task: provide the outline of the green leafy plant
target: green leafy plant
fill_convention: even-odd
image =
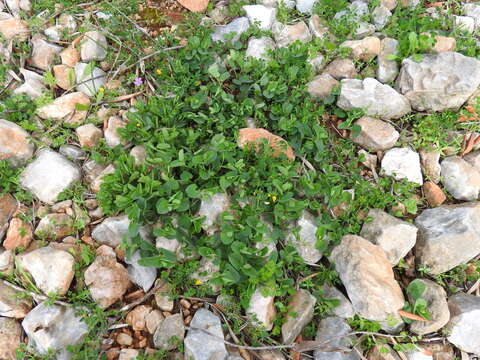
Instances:
[[[415,279],[408,285],[406,289],[407,293],[412,300],[412,303],[406,303],[403,310],[419,316],[428,320],[431,318],[430,314],[428,310],[428,305],[425,299],[422,297],[426,290],[426,286],[424,282],[419,279]],[[404,321],[407,323],[411,323],[416,320],[404,317]]]

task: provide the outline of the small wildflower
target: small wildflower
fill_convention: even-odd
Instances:
[[[278,198],[274,195],[272,195],[271,198],[274,203],[277,199]]]
[[[139,86],[143,84],[143,81],[141,77],[137,77],[133,82],[135,86]]]
[[[142,125],[139,123],[137,123],[136,126],[139,127]]]
[[[99,89],[100,92],[104,92],[105,90],[105,88],[101,87]]]
[[[162,70],[160,69],[156,69],[156,73],[159,75],[163,74],[162,73]]]
[[[195,282],[195,286],[196,284],[197,286],[202,284],[202,281],[197,279]]]

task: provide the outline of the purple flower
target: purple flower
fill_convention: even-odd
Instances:
[[[143,84],[143,81],[141,77],[137,77],[133,82],[135,86],[139,86]]]

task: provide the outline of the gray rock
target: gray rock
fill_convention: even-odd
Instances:
[[[357,38],[361,38],[372,35],[375,33],[375,27],[374,25],[367,22],[362,21],[357,24],[357,25],[354,36]]]
[[[370,117],[362,117],[354,123],[359,126],[360,126],[361,130],[358,136],[354,137],[352,133],[351,137],[352,141],[357,144],[370,151],[375,152],[381,150],[383,151],[392,148],[395,144],[400,136],[393,126],[386,122]]]
[[[445,52],[437,54],[428,54],[422,55],[422,59],[418,62],[411,58],[403,60],[400,74],[397,80],[397,89],[408,98],[413,108],[419,111],[433,111],[456,110],[465,103],[468,99],[480,85],[480,61],[474,58],[465,56],[459,53],[453,52]]]
[[[55,25],[47,28],[43,31],[48,40],[59,41],[61,40],[61,35],[64,28],[63,27],[58,25]]]
[[[107,40],[104,34],[100,32],[96,31],[89,31],[84,34],[80,48],[81,57],[82,61],[87,63],[93,61],[102,61],[106,58],[108,46]]]
[[[52,248],[47,246],[47,247],[40,248],[24,254],[18,257],[18,264],[31,275],[35,282],[36,286],[46,294],[55,293],[61,295],[66,294],[74,277],[74,268],[75,260],[72,255],[65,251]]]
[[[260,0],[259,2],[266,6],[270,6],[277,7],[281,4],[283,6],[288,9],[293,9],[295,6],[295,0]]]
[[[128,230],[130,222],[127,215],[122,216],[106,218],[101,224],[97,225],[92,232],[92,237],[97,243],[110,246],[110,247],[115,248],[121,244],[123,239],[128,235]]]
[[[407,351],[404,351],[403,354],[405,356],[406,360],[434,360],[433,356],[432,355],[428,355],[421,350],[411,350]]]
[[[278,47],[284,47],[289,45],[295,41],[299,41],[304,43],[312,40],[312,35],[309,30],[308,26],[303,21],[290,25],[286,25],[279,22],[275,22],[272,27],[273,35]]]
[[[353,78],[357,76],[358,74],[356,70],[355,65],[351,59],[347,59],[337,58],[327,65],[327,66],[324,70],[323,74],[328,74],[338,80]]]
[[[59,149],[59,153],[71,160],[78,161],[85,160],[87,156],[86,152],[79,147],[74,145],[66,144],[67,145],[62,145]]]
[[[267,7],[263,5],[246,5],[242,7],[244,11],[245,11],[251,25],[258,24],[259,28],[263,30],[270,30],[276,18],[276,8],[272,7]]]
[[[386,83],[393,82],[397,76],[399,72],[397,61],[389,58],[393,55],[395,56],[399,54],[398,53],[399,42],[395,39],[389,38],[385,38],[381,40],[381,48],[380,53],[377,59],[378,66],[377,69],[377,78],[379,82]]]
[[[308,63],[314,67],[315,72],[320,72],[325,66],[325,58],[323,55],[319,54],[313,58],[308,60]]]
[[[480,324],[478,320],[480,317],[480,297],[477,296],[460,293],[449,298],[448,303],[451,315],[451,319],[445,328],[450,332],[447,338],[448,341],[463,351],[480,356]]]
[[[57,305],[49,305],[44,302],[42,302],[29,313],[22,322],[22,326],[29,339],[29,345],[33,347],[39,354],[46,355],[50,349],[56,351],[56,360],[67,360],[71,358],[71,354],[65,347],[80,343],[88,332],[88,327],[84,321],[75,315],[76,310],[71,307],[65,307]]]
[[[46,203],[52,204],[56,201],[59,194],[70,187],[75,181],[80,181],[81,177],[80,169],[74,164],[69,161],[63,156],[49,149],[46,148],[38,151],[36,159],[25,168],[20,177],[20,183],[23,188],[33,193],[37,198]]]
[[[111,163],[107,167],[102,170],[99,174],[93,181],[90,186],[92,191],[96,193],[99,192],[104,181],[106,176],[114,173],[116,169],[115,168]]]
[[[360,0],[353,0],[349,6],[349,10],[352,15],[353,15],[355,19],[359,19],[363,16],[369,14],[369,10],[367,2]]]
[[[339,304],[333,310],[332,315],[342,318],[351,318],[355,315],[355,311],[349,299],[341,292],[337,288],[332,286],[324,285],[323,288],[323,292],[322,297],[328,299],[334,299],[339,301]]]
[[[289,300],[288,307],[289,313],[286,314],[287,319],[282,326],[282,339],[284,344],[291,344],[302,331],[305,326],[313,319],[315,305],[316,303],[316,298],[307,291],[303,289],[299,289]],[[292,312],[296,314],[296,316],[291,316]]]
[[[118,130],[126,127],[126,122],[121,119],[120,117],[116,116],[112,116],[108,118],[107,127],[104,131],[104,135],[106,144],[111,148],[126,143],[122,139],[121,135],[119,134]]]
[[[285,356],[283,354],[280,350],[262,350],[258,352],[258,354],[261,360],[285,360]]]
[[[0,359],[5,360],[17,360],[16,350],[21,344],[22,332],[20,324],[14,319],[0,317]]]
[[[182,315],[178,313],[171,316],[166,317],[160,324],[157,328],[153,337],[155,348],[162,350],[172,350],[176,348],[183,342],[184,338],[185,329],[183,321]]]
[[[16,318],[20,319],[25,317],[31,309],[31,301],[25,298],[22,299],[19,295],[21,295],[20,292],[4,284],[2,280],[0,280],[0,316],[7,317]]]
[[[16,124],[6,120],[0,119],[0,160],[9,160],[15,167],[29,160],[33,155],[34,147],[29,138],[29,134],[22,128]]]
[[[135,165],[140,165],[144,164],[147,158],[147,151],[144,145],[138,145],[133,147],[129,154],[129,155],[133,157]]]
[[[121,348],[119,355],[118,360],[135,360],[140,355],[139,351],[135,349],[123,348],[122,350]]]
[[[31,61],[31,65],[37,68],[45,71],[49,69],[53,65],[56,55],[60,53],[63,49],[62,47],[49,43],[41,37],[35,36],[31,42],[33,46],[32,53]]]
[[[421,298],[425,300],[427,304],[427,308],[430,316],[430,321],[414,321],[410,326],[410,330],[414,333],[420,335],[424,335],[438,331],[447,324],[450,318],[450,313],[447,302],[447,295],[444,289],[439,285],[432,281],[425,279],[416,279],[415,282],[421,283],[425,286],[425,290],[421,296]],[[412,298],[409,294],[409,300],[411,304],[414,304],[416,299]]]
[[[155,302],[160,310],[168,312],[172,312],[174,307],[174,303],[172,295],[171,285],[163,279],[157,279],[155,283],[156,288],[158,285],[158,290],[154,294]]]
[[[474,151],[464,156],[463,159],[467,162],[478,171],[480,171],[480,151]]]
[[[20,68],[20,71],[24,78],[24,83],[18,87],[14,89],[13,94],[24,94],[28,96],[32,99],[35,99],[41,96],[46,89],[46,87],[43,81],[43,76],[38,74],[35,72],[27,70],[23,68]],[[0,49],[0,55],[1,53],[1,47]]]
[[[250,38],[248,44],[247,50],[246,51],[246,55],[259,59],[266,60],[268,59],[268,51],[275,49],[276,46],[274,41],[268,37],[263,37],[259,38]]]
[[[296,223],[296,229],[299,231],[293,230],[286,237],[286,242],[292,244],[296,249],[298,253],[306,263],[313,264],[317,263],[321,259],[323,255],[317,246],[318,242],[316,233],[317,227],[315,224],[315,218],[308,211],[303,211],[301,216]],[[327,239],[323,240],[327,242]]]
[[[309,94],[313,96],[322,100],[328,98],[331,94],[334,88],[339,87],[339,82],[329,74],[321,74],[312,79],[307,85],[308,90]]]
[[[13,252],[10,250],[6,250],[0,247],[0,274],[5,275],[9,275],[13,273],[14,265]]]
[[[480,190],[480,172],[459,156],[452,156],[443,160],[441,164],[441,180],[446,189],[455,199],[460,200],[472,201],[478,198]]]
[[[76,90],[81,92],[90,97],[95,96],[101,87],[104,87],[106,80],[106,73],[102,69],[95,67],[92,68],[89,64],[83,63],[78,63],[75,67],[76,81],[77,85]]]
[[[153,267],[146,267],[139,265],[138,261],[141,259],[140,252],[136,251],[129,260],[127,257],[124,261],[130,266],[126,267],[130,277],[130,280],[144,290],[145,293],[147,293],[155,282],[157,274],[157,269]]]
[[[472,34],[475,30],[475,19],[470,17],[471,16],[465,16],[453,15],[453,22],[454,28],[462,31],[466,31],[467,33]]]
[[[416,242],[418,229],[414,225],[396,218],[379,209],[371,209],[368,213],[368,218],[372,218],[372,222],[365,222],[362,227],[360,235],[374,244],[380,247],[384,250],[387,257],[392,266],[397,265],[400,260],[414,247]]]
[[[71,125],[78,125],[83,122],[87,114],[87,110],[80,110],[76,108],[79,106],[84,106],[89,107],[90,103],[89,97],[85,94],[81,92],[74,92],[59,97],[54,100],[53,103],[45,105],[37,109],[37,115],[43,119],[51,119],[61,121]]]
[[[477,30],[480,26],[480,6],[476,3],[466,3],[462,5],[463,14],[466,16],[470,17],[474,19],[475,26],[475,30]]]
[[[419,235],[415,249],[417,263],[429,269],[432,275],[440,274],[452,269],[457,266],[466,263],[475,257],[480,253],[480,203],[475,202],[452,205],[444,205],[436,208],[424,210],[416,219],[415,223],[419,230]]]
[[[131,284],[129,278],[128,272],[123,265],[117,262],[115,252],[106,245],[102,245],[96,250],[97,256],[95,260],[86,270],[84,274],[85,279],[85,283],[88,287],[92,297],[97,304],[104,309],[107,308],[117,301],[121,299]]]
[[[220,320],[215,314],[201,307],[195,314],[190,324],[190,329],[184,341],[186,358],[196,360],[224,360],[228,355],[225,345],[223,341],[224,337]]]
[[[313,36],[317,37],[322,39],[327,37],[332,39],[332,35],[330,33],[329,28],[325,21],[316,14],[315,14],[310,17],[308,24],[309,29]]]
[[[205,219],[203,220],[202,227],[207,233],[207,234],[211,235],[216,232],[218,228],[216,223],[218,218],[221,214],[229,209],[230,205],[230,200],[227,194],[220,193],[216,193],[209,198],[201,201],[200,208],[197,215],[201,217],[205,216]]]
[[[14,197],[7,193],[6,195],[0,196],[0,241],[2,240],[9,226],[10,219],[11,219],[18,207],[17,201]]]
[[[432,151],[420,150],[419,152],[423,173],[427,179],[437,184],[440,180],[441,172],[441,167],[439,162],[440,158],[440,152]]]
[[[241,34],[248,30],[250,25],[248,17],[241,17],[234,20],[226,25],[217,26],[215,31],[212,35],[212,40],[215,41],[226,42],[231,36],[233,42],[239,41]]]
[[[355,336],[346,336],[353,331],[343,318],[332,316],[321,320],[318,326],[315,341],[322,344],[323,342],[323,351],[319,350],[314,350],[314,360],[360,360],[360,358],[356,352],[351,349]],[[338,349],[344,349],[344,352],[340,351],[334,351]]]
[[[363,109],[368,116],[377,117],[384,119],[398,119],[411,112],[410,104],[407,98],[396,91],[388,85],[382,84],[373,78],[365,78],[364,80],[350,79],[341,80],[341,91],[337,102],[337,106],[348,111],[358,108]]]
[[[385,175],[392,176],[398,180],[405,179],[411,182],[419,185],[423,185],[423,180],[420,163],[420,159],[418,154],[409,148],[406,147],[402,148],[394,148],[387,151],[384,156],[381,163],[382,170]]]
[[[383,329],[390,332],[398,331],[403,322],[397,312],[404,307],[404,299],[402,291],[395,279],[391,265],[383,249],[358,236],[352,235],[347,235],[342,238],[341,243],[333,249],[330,259],[335,263],[335,267],[346,289],[355,310],[359,315],[367,319],[381,322]],[[392,325],[391,320],[397,320],[397,325]]]
[[[272,330],[274,320],[276,315],[276,310],[274,304],[274,296],[262,294],[262,288],[257,288],[253,295],[251,296],[248,308],[247,307],[246,314],[252,318],[254,325],[259,325],[263,327],[268,331]]]
[[[319,0],[296,0],[296,8],[300,13],[307,14],[312,14],[312,13],[314,7],[318,1]]]
[[[214,262],[214,260],[205,257],[201,257],[200,264],[197,270],[189,276],[194,280],[198,281],[211,287],[212,291],[218,293],[221,289],[221,285],[213,285],[208,282],[220,271],[220,266]]]
[[[373,11],[371,15],[372,17],[373,23],[375,26],[376,30],[382,30],[385,26],[389,20],[392,15],[392,14],[388,8],[381,5],[376,7]]]

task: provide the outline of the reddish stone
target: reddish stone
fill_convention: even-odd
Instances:
[[[259,151],[260,149],[259,145],[264,138],[273,149],[274,149],[273,156],[277,157],[282,153],[286,155],[290,160],[294,160],[295,158],[292,148],[288,144],[285,140],[278,136],[273,134],[266,130],[261,128],[244,128],[240,130],[238,143],[241,148],[243,148],[251,144],[257,145],[255,150]]]
[[[430,181],[428,181],[423,184],[423,188],[425,196],[430,206],[435,207],[441,205],[446,200],[446,196],[441,188],[436,184]]]

